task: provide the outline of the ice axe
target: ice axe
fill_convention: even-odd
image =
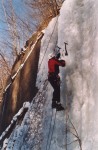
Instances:
[[[60,51],[61,48],[58,46],[57,47]]]
[[[68,43],[64,42],[65,46],[65,56],[68,56],[68,54],[67,50],[66,45],[68,45]]]

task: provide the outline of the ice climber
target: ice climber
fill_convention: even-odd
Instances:
[[[52,108],[56,108],[57,112],[58,111],[64,110],[64,107],[61,105],[60,100],[60,81],[59,70],[59,66],[64,67],[65,65],[65,61],[63,60],[59,60],[60,58],[60,53],[55,54],[57,55],[51,55],[50,59],[49,57],[48,66],[48,80],[53,88],[54,89],[52,101]]]

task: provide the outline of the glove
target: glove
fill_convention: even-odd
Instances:
[[[65,65],[65,60],[59,60],[63,68]]]

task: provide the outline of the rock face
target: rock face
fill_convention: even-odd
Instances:
[[[1,116],[2,117],[1,132],[5,130],[5,128],[9,125],[12,118],[18,111],[22,106],[24,101],[31,101],[35,95],[37,91],[36,85],[36,81],[38,66],[39,56],[40,52],[40,48],[41,38],[40,38],[34,47],[34,48],[31,54],[25,63],[24,67],[21,69],[15,78],[12,82],[11,86],[8,89],[5,93],[4,96],[4,101],[2,106],[2,110],[3,112]],[[34,35],[34,38],[31,39],[34,39],[30,42],[32,42],[32,47],[29,43],[29,45],[26,50],[25,53],[20,54],[16,60],[12,68],[11,76],[13,76],[17,71],[22,63],[24,62],[33,46],[33,43],[35,43],[37,36]],[[7,85],[11,82],[10,77],[9,78]]]

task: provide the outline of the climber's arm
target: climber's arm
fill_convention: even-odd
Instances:
[[[65,60],[56,60],[56,64],[60,66],[65,67],[66,63]]]

